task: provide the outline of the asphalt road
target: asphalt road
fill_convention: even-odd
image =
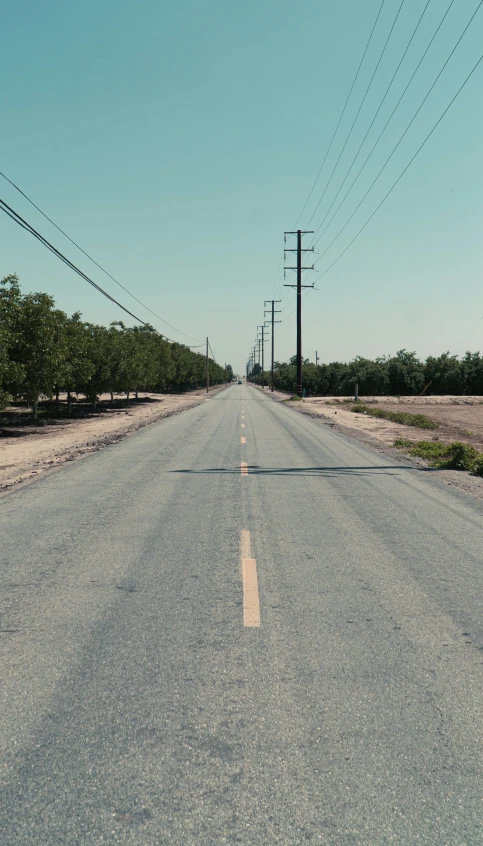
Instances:
[[[434,473],[416,470],[378,454],[247,387],[233,386],[202,405],[166,420],[0,499],[0,846],[115,844],[191,846],[297,844],[434,844],[483,844],[483,623],[482,504],[437,483]]]

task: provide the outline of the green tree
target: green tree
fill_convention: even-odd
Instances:
[[[52,397],[53,387],[61,381],[63,375],[67,349],[65,337],[62,332],[62,325],[66,319],[65,314],[55,309],[53,300],[48,294],[36,293],[22,297],[19,309],[17,309],[14,321],[14,338],[11,352],[13,360],[21,366],[23,377],[21,383],[21,393],[32,406],[34,420],[37,421],[39,396],[43,394]]]
[[[464,388],[465,377],[464,368],[456,355],[451,355],[448,351],[437,357],[429,356],[426,360],[424,368],[424,381],[425,385],[430,383],[430,393],[441,395],[461,394]]]
[[[479,352],[472,353],[467,351],[461,363],[461,367],[463,376],[464,393],[470,395],[483,396],[483,357],[481,357]]]
[[[70,416],[72,408],[71,394],[81,392],[85,388],[94,372],[94,364],[90,357],[90,326],[82,321],[80,312],[76,312],[67,320],[65,330],[67,349],[62,386],[67,392],[68,410]]]
[[[21,308],[22,300],[17,274],[13,274],[0,279],[0,409],[5,408],[11,398],[11,394],[16,392],[23,379],[24,373],[22,366],[13,358],[13,350],[14,342],[18,332],[18,316]]]
[[[114,352],[112,346],[112,332],[104,327],[86,323],[87,356],[91,366],[89,374],[85,373],[85,378],[80,380],[79,389],[91,403],[95,411],[98,399],[100,393],[111,391],[113,382],[112,369],[112,359]]]
[[[417,358],[415,352],[409,352],[404,349],[397,352],[395,357],[387,359],[387,363],[389,383],[389,394],[399,396],[413,395],[420,392],[424,386],[424,366]]]

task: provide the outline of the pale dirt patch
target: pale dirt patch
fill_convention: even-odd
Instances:
[[[380,452],[401,459],[424,471],[430,466],[422,459],[409,457],[392,446],[399,437],[413,442],[437,440],[444,444],[458,441],[469,443],[483,453],[483,396],[377,397],[358,397],[362,403],[389,410],[424,414],[439,424],[440,428],[435,430],[413,427],[362,414],[355,414],[349,410],[355,403],[343,397],[317,397],[290,402],[285,394],[275,391],[270,396],[302,413],[315,418],[334,429],[352,437]],[[439,470],[431,471],[430,476],[483,500],[483,479],[463,471]]]
[[[443,443],[449,443],[458,440],[470,443],[483,452],[483,397],[430,397],[359,397],[360,401],[370,407],[375,407],[390,411],[424,414],[440,426],[435,430],[412,427],[364,414],[355,414],[350,410],[355,402],[339,397],[317,397],[305,399],[301,402],[286,402],[299,411],[310,412],[315,416],[322,416],[333,422],[359,432],[366,432],[387,445],[392,445],[395,439],[402,438],[413,441],[426,440],[437,440]],[[286,401],[286,396],[273,392],[279,397]]]
[[[67,462],[75,460],[117,442],[127,435],[161,419],[202,403],[209,397],[200,389],[181,395],[139,393],[139,399],[149,398],[150,402],[145,404],[131,404],[122,408],[111,410],[105,408],[87,419],[52,421],[52,425],[19,429],[16,437],[0,436],[0,492],[4,493],[21,483],[29,481],[45,472],[58,468]],[[101,400],[108,400],[111,395],[102,395]],[[216,387],[210,395],[217,392]]]

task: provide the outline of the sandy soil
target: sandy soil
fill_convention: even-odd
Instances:
[[[370,406],[392,411],[401,411],[415,414],[422,413],[438,424],[440,428],[436,430],[420,429],[352,412],[353,401],[348,403],[344,398],[334,398],[326,397],[305,399],[303,403],[303,408],[322,415],[333,421],[358,431],[366,431],[379,440],[391,446],[396,438],[404,438],[411,441],[426,440],[438,440],[445,444],[458,440],[473,444],[478,450],[483,451],[483,397],[453,397],[421,397],[398,398],[394,397],[360,397],[361,401]],[[297,402],[289,404],[296,406]]]
[[[21,483],[31,480],[41,474],[54,469],[118,441],[127,435],[164,417],[170,416],[206,401],[207,395],[201,389],[182,395],[151,394],[139,393],[140,404],[133,402],[128,406],[112,410],[106,406],[86,419],[59,420],[37,427],[3,428],[0,422],[0,492],[4,493]],[[104,395],[101,400],[110,398]]]
[[[298,411],[318,419],[323,423],[358,440],[379,451],[396,458],[404,454],[392,446],[397,437],[412,441],[435,440],[445,443],[460,441],[471,444],[483,453],[483,397],[462,396],[426,397],[360,397],[360,402],[389,410],[413,413],[423,413],[439,424],[439,428],[435,430],[422,429],[350,412],[353,402],[341,397],[323,397],[309,398],[302,401],[288,402],[287,395],[276,391],[271,395],[275,400],[284,402]],[[483,480],[459,470],[431,470],[435,477],[447,484],[458,488],[483,500]],[[427,469],[429,465],[422,459],[404,456],[404,460],[422,469]]]

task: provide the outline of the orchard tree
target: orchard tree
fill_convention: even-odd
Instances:
[[[67,354],[64,369],[64,374],[62,386],[67,392],[68,412],[70,416],[72,409],[72,400],[71,396],[73,392],[79,393],[89,382],[94,371],[94,364],[90,357],[90,332],[88,324],[83,323],[80,312],[76,312],[67,320],[65,329],[67,348]]]
[[[20,306],[16,311],[13,323],[14,338],[11,353],[13,359],[22,369],[23,376],[21,385],[24,397],[31,403],[35,422],[38,418],[38,401],[41,394],[52,396],[53,387],[61,381],[63,376],[67,352],[66,338],[61,327],[66,318],[65,314],[55,309],[53,299],[43,292],[22,296]]]

